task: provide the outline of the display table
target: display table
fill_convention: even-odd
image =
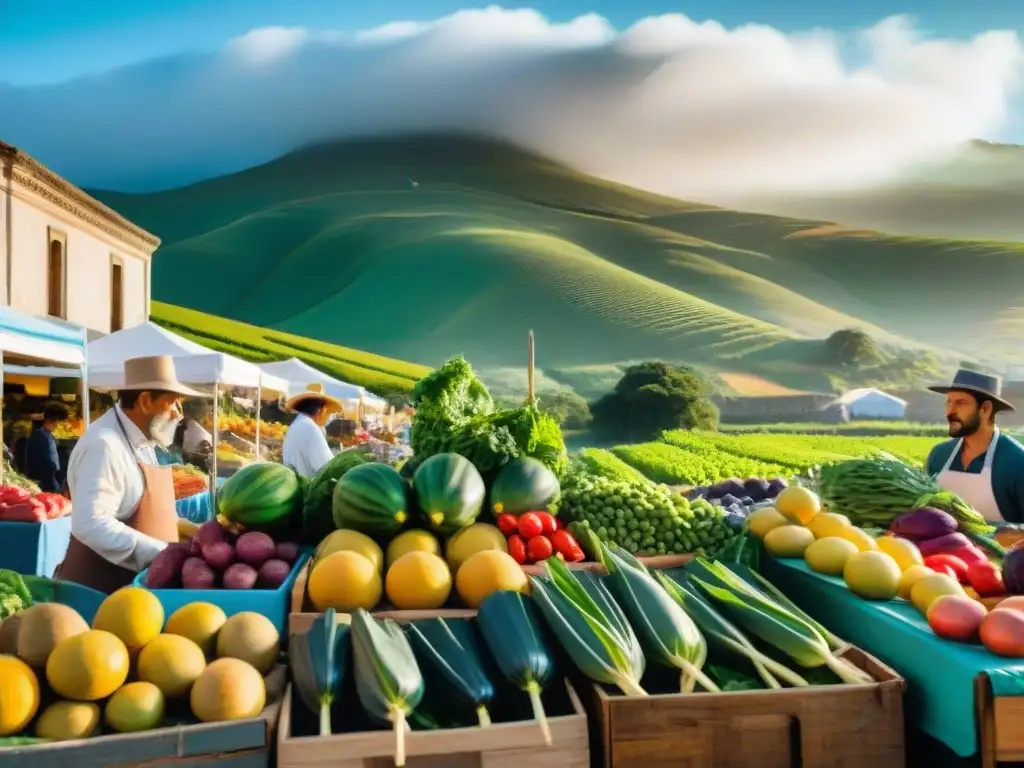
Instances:
[[[968,757],[981,753],[983,766],[994,765],[997,757],[1002,761],[1024,761],[1024,738],[1021,734],[1021,719],[1024,715],[1024,664],[994,656],[980,646],[965,645],[936,638],[919,612],[905,600],[881,602],[863,600],[850,592],[841,579],[821,575],[811,571],[803,560],[762,558],[761,571],[794,602],[844,640],[868,651],[901,674],[907,681],[906,721],[950,748],[957,756]]]
[[[12,570],[25,575],[52,577],[56,568],[63,560],[69,544],[71,531],[71,516],[67,516],[41,523],[0,522],[0,568]]]

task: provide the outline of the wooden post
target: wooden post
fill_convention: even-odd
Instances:
[[[535,361],[535,344],[533,331],[531,330],[528,335],[528,402],[532,405],[535,401],[535,388],[534,383]]]

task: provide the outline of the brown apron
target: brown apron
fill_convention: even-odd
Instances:
[[[172,543],[178,541],[177,517],[172,472],[171,468],[138,462],[143,481],[143,492],[136,510],[125,523],[129,528],[164,542]],[[72,536],[64,559],[56,571],[55,578],[84,585],[108,594],[132,583],[137,574],[133,571],[110,562]],[[122,434],[130,450],[135,452],[119,415],[115,413]]]

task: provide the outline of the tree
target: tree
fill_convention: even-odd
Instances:
[[[585,399],[573,390],[567,389],[538,394],[538,404],[540,409],[554,417],[561,426],[568,429],[580,429],[586,427],[592,418],[589,405]]]
[[[659,438],[662,431],[674,429],[717,429],[719,414],[717,408],[710,399],[709,383],[695,371],[658,362],[647,362],[628,367],[612,392],[604,396],[591,406],[594,430],[607,439],[634,442]]]
[[[827,354],[832,362],[842,366],[849,366],[862,365],[879,362],[880,353],[874,341],[866,332],[855,329],[845,329],[834,332],[826,341]]]

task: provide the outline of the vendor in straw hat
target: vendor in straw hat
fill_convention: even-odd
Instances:
[[[296,413],[296,417],[287,430],[282,449],[282,463],[292,468],[300,475],[311,478],[334,456],[328,444],[324,428],[330,414],[343,410],[343,404],[337,399],[325,393],[321,384],[310,384],[306,391],[292,397],[286,403],[286,408]]]
[[[180,402],[183,397],[206,397],[178,382],[172,357],[162,356],[130,359],[124,363],[124,381],[114,407],[90,425],[70,455],[67,478],[72,501],[71,539],[66,556],[55,575],[62,580],[73,581],[108,594],[128,584],[171,542],[178,542],[176,506],[171,468],[159,466],[154,446],[169,447],[182,414]]]
[[[951,385],[930,387],[932,391],[946,395],[946,410],[950,439],[939,444],[931,452],[927,461],[927,470],[945,490],[955,493],[965,500],[989,522],[1024,523],[1024,446],[996,428],[996,415],[1002,411],[1013,411],[1015,407],[1002,397],[1000,377],[963,369],[958,371]]]

